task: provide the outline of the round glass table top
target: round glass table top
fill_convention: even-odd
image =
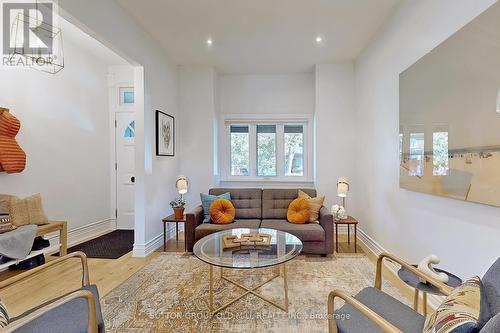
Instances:
[[[211,265],[227,268],[241,269],[262,268],[278,265],[286,262],[296,257],[301,253],[303,246],[301,241],[295,236],[286,232],[266,228],[254,229],[239,228],[241,229],[231,229],[217,232],[206,236],[195,243],[193,250],[194,255],[201,260]],[[243,234],[266,234],[271,235],[270,245],[266,246],[250,247],[244,246],[238,250],[224,249],[224,236],[236,236],[240,237]]]

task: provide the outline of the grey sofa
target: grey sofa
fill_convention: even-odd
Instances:
[[[389,260],[395,262],[416,274],[437,288],[445,295],[449,295],[452,288],[426,275],[414,267],[394,256],[385,253],[378,257],[375,286],[366,288],[353,297],[340,290],[336,290],[330,293],[328,301],[329,327],[329,333],[403,333],[421,333],[425,323],[425,317],[406,305],[385,293],[381,290],[382,282],[383,260]],[[481,298],[481,322],[485,325],[479,333],[500,333],[500,257],[490,268],[482,279],[483,287]],[[345,305],[334,311],[334,301],[336,297],[345,301]]]
[[[235,228],[270,228],[288,232],[298,237],[303,243],[303,253],[327,255],[333,253],[333,217],[325,206],[320,209],[319,224],[310,223],[306,224],[294,224],[287,222],[286,215],[289,204],[298,196],[298,189],[259,189],[215,188],[209,190],[209,195],[219,195],[227,192],[231,192],[231,200],[236,210],[235,222],[227,225],[220,225],[208,223],[203,223],[203,209],[201,205],[194,209],[194,211],[186,214],[185,236],[187,249],[191,252],[196,241],[214,232]],[[316,197],[316,189],[300,189],[311,196]]]

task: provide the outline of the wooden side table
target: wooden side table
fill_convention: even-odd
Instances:
[[[49,224],[43,225],[38,226],[36,236],[43,236],[50,233],[55,232],[59,232],[59,254],[61,257],[66,255],[68,246],[67,245],[68,234],[67,229],[67,221],[49,221]]]
[[[163,249],[164,247],[164,252],[166,252],[166,245],[167,239],[166,241],[167,233],[167,224],[170,223],[175,223],[176,225],[176,241],[178,241],[178,235],[179,237],[178,230],[178,224],[181,223],[186,223],[186,219],[185,215],[180,219],[176,219],[173,214],[169,216],[162,219],[162,221],[164,225],[164,244]],[[186,252],[187,250],[186,243],[184,240],[184,246]]]
[[[347,225],[348,229],[348,244],[350,244],[350,232],[351,226],[354,226],[354,237],[355,253],[357,253],[357,229],[358,221],[351,216],[347,216],[349,218],[345,219],[334,220],[335,228],[335,236],[336,252],[338,252],[338,226],[341,225]]]

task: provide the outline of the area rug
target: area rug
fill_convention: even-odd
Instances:
[[[161,333],[166,332],[178,333],[233,332],[258,333],[267,332],[279,333],[302,332],[306,333],[327,332],[327,299],[329,292],[335,289],[342,289],[353,295],[367,286],[373,286],[374,278],[374,264],[364,255],[347,255],[331,258],[301,256],[287,263],[289,299],[289,314],[285,313],[252,295],[243,298],[211,318],[209,312],[208,301],[209,267],[190,254],[170,254],[164,253],[107,295],[102,300],[102,307],[107,332]],[[270,268],[254,271],[237,271],[225,270],[225,274],[248,286],[256,285],[274,272]],[[221,271],[215,270],[216,283],[215,288],[215,305],[219,306],[226,303],[235,295],[243,294],[242,290],[223,280],[217,280]],[[278,278],[258,290],[276,302],[283,303],[283,278]],[[383,290],[408,304],[408,302],[394,286],[385,280]]]
[[[114,230],[114,231],[72,247],[68,248],[68,253],[79,251],[84,252],[89,258],[110,259],[116,259],[132,251],[134,240],[134,230]]]

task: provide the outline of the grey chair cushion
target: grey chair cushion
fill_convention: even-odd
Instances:
[[[298,197],[298,189],[264,189],[262,192],[262,219],[286,219],[288,207],[292,201]],[[300,189],[312,197],[316,197],[316,190],[312,189]]]
[[[240,228],[258,229],[260,227],[261,221],[257,219],[243,219],[227,224],[221,224],[205,223],[200,225],[196,227],[195,232],[195,239],[198,240],[206,236],[215,232],[231,229]]]
[[[401,330],[406,333],[421,333],[426,319],[409,307],[394,298],[375,288],[370,287],[362,290],[355,298],[371,309],[392,324]],[[349,315],[349,318],[344,320],[337,320],[337,326],[340,333],[384,333],[375,324],[358,311],[348,304],[346,304],[339,309],[334,313],[340,315]]]
[[[56,308],[46,313],[29,323],[14,331],[16,333],[64,333],[87,332],[88,318],[87,303],[85,299],[79,298]],[[95,298],[99,333],[105,332],[105,328],[100,306],[100,301],[98,290],[95,285],[89,285],[80,289],[91,291]],[[53,302],[59,298],[42,304],[28,311],[17,317],[11,319],[11,322],[14,322]]]
[[[480,333],[496,333],[500,332],[500,313],[499,313],[487,322],[487,323],[480,331]]]
[[[236,210],[236,219],[261,219],[262,215],[262,189],[239,189],[231,188],[233,189],[223,188],[214,188],[209,190],[209,194],[214,195],[220,195],[229,191],[231,195],[231,200]]]
[[[314,241],[325,241],[325,232],[321,225],[313,223],[301,224],[292,224],[285,220],[263,220],[261,224],[261,228],[265,228],[274,229],[287,232],[296,236],[303,242]]]
[[[489,312],[490,317],[496,316],[500,311],[500,257],[489,269],[481,280],[485,290],[486,302],[488,306],[488,310],[484,310]],[[481,311],[483,312],[483,308]]]

